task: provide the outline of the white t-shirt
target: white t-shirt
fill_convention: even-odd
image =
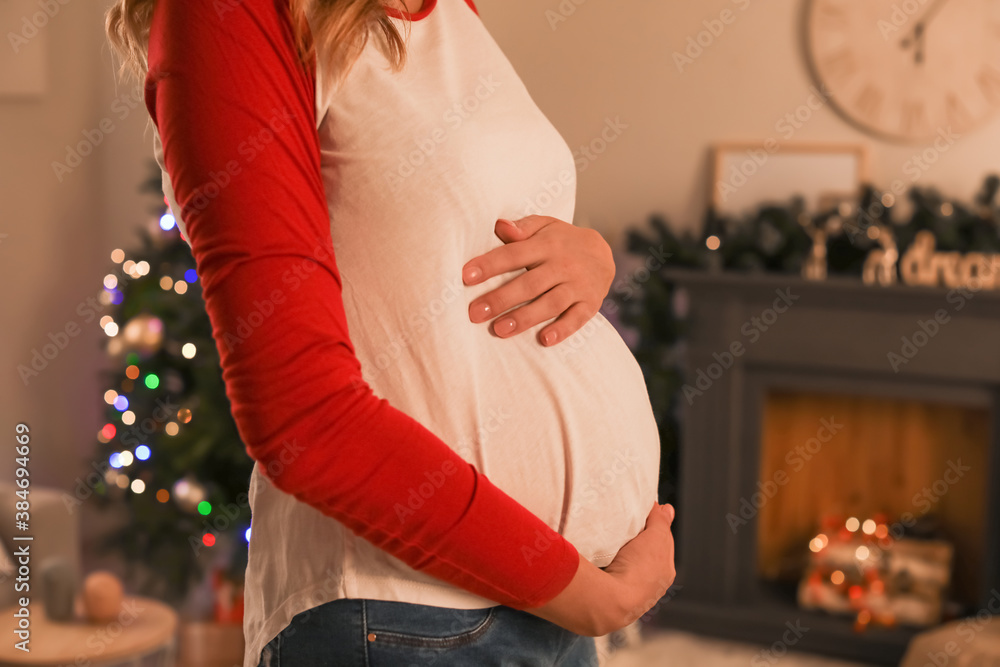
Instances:
[[[351,338],[366,382],[393,406],[415,418],[560,534],[597,566],[606,566],[622,546],[639,532],[656,497],[660,453],[658,433],[640,367],[616,330],[600,313],[569,339],[547,348],[538,343],[540,325],[505,340],[493,335],[487,323],[473,324],[468,317],[469,302],[516,277],[517,271],[468,288],[460,272],[467,261],[503,244],[494,233],[495,220],[539,214],[573,222],[576,176],[573,153],[535,103],[497,44],[465,0],[439,0],[430,13],[410,24],[405,70],[394,74],[372,39],[338,90],[323,87],[323,57],[318,58],[317,118],[335,256],[343,283],[343,299]],[[369,598],[457,608],[479,608],[497,604],[419,572],[352,533],[340,523],[272,486],[255,464],[249,491],[253,518],[245,590],[246,667],[256,666],[260,650],[300,612],[339,598]],[[180,211],[173,197],[157,135],[154,151],[163,171],[164,191],[173,211]],[[417,508],[427,487],[412,494],[412,508]]]

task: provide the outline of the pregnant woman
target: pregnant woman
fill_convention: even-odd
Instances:
[[[652,607],[673,580],[672,507],[656,505],[659,439],[640,369],[615,329],[596,311],[610,284],[610,252],[596,233],[573,226],[576,180],[572,152],[537,107],[468,0],[413,0],[386,7],[377,0],[119,0],[108,14],[108,35],[127,68],[142,77],[165,194],[195,257],[234,419],[255,465],[250,484],[252,527],[245,590],[246,665],[596,665],[593,637],[624,626]]]

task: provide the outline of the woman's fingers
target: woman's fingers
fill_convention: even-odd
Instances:
[[[574,310],[578,304],[574,304],[572,290],[565,285],[557,285],[531,302],[519,307],[497,319],[493,324],[494,333],[503,338],[511,336],[558,316],[562,317]],[[554,344],[559,338],[548,340],[543,338],[551,327],[547,327],[541,333],[541,342],[546,345]],[[578,314],[571,319],[579,319]]]
[[[598,312],[584,302],[576,302],[567,309],[551,324],[547,326],[540,332],[539,339],[544,345],[551,346],[565,340],[581,329]]]
[[[542,266],[533,270],[525,272],[497,288],[481,296],[470,303],[469,310],[470,321],[478,323],[493,319],[516,306],[536,299],[546,294],[558,284],[558,277],[552,267]],[[520,331],[527,327],[519,324],[511,332]],[[549,318],[554,317],[558,312],[550,314]]]
[[[464,265],[462,270],[463,280],[466,285],[474,285],[498,275],[527,268],[530,269],[542,262],[550,252],[547,244],[540,239],[526,238],[518,242],[511,242],[493,249],[471,260]]]

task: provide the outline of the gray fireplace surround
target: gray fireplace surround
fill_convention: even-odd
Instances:
[[[872,287],[855,278],[833,277],[823,281],[807,281],[795,276],[676,270],[667,275],[687,293],[689,327],[683,352],[686,389],[683,404],[677,525],[678,575],[670,599],[659,606],[655,622],[662,626],[758,643],[768,648],[758,656],[760,665],[772,664],[785,650],[805,650],[876,664],[897,664],[916,629],[901,627],[854,633],[850,619],[809,612],[762,586],[755,573],[756,532],[752,517],[741,530],[733,531],[725,517],[739,510],[740,500],[758,492],[762,408],[768,390],[823,392],[958,403],[992,410],[987,476],[984,570],[980,575],[983,604],[1000,588],[1000,409],[1000,292],[902,286]]]

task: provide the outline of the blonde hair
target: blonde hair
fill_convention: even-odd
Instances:
[[[303,63],[309,63],[318,52],[323,54],[323,70],[327,76],[327,85],[334,86],[346,75],[363,50],[370,36],[374,36],[393,69],[397,71],[403,67],[405,60],[405,39],[386,13],[386,3],[381,0],[288,0],[298,53]],[[147,54],[150,25],[156,0],[116,0],[106,13],[105,22],[106,32],[111,48],[120,61],[119,78],[133,77],[142,85],[148,68]],[[391,5],[405,12],[405,7],[400,0],[390,0]]]

